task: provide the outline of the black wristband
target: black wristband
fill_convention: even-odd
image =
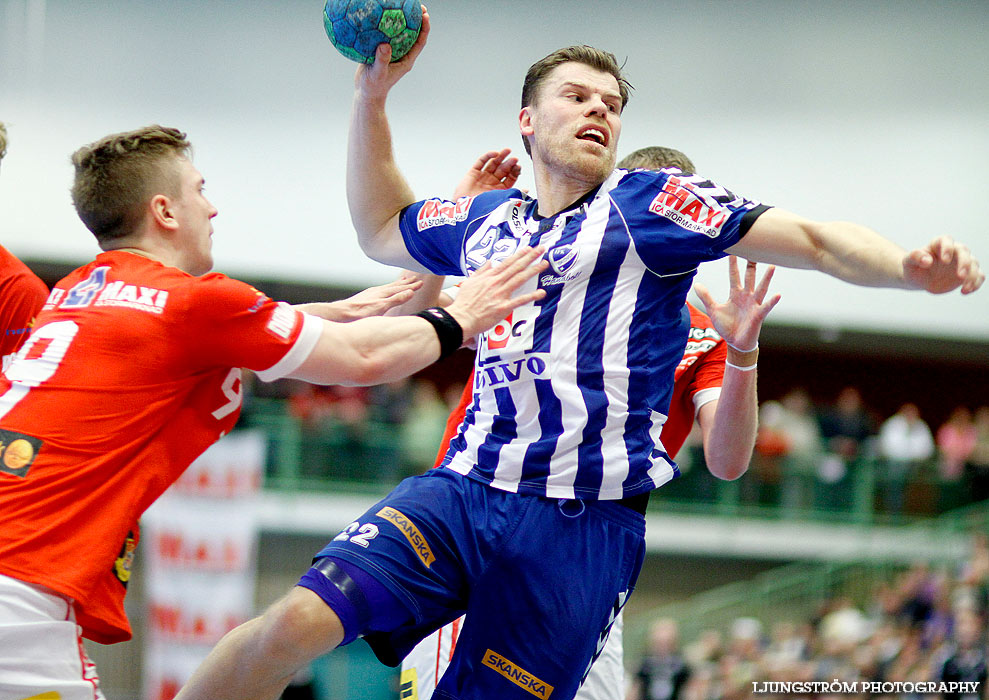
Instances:
[[[441,350],[439,359],[441,360],[452,354],[463,345],[463,330],[459,323],[444,309],[440,307],[432,307],[413,315],[426,319],[434,328],[440,343]]]

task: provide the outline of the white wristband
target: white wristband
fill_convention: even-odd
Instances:
[[[727,366],[743,372],[747,372],[755,370],[757,366],[757,363],[744,367],[736,365],[726,361],[725,364]]]
[[[731,348],[741,353],[746,353],[754,351],[759,348],[758,340],[753,347],[747,350],[743,350],[733,345],[726,340],[726,345]]]

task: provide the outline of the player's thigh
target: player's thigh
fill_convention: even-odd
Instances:
[[[405,480],[381,501],[351,523],[315,556],[341,560],[366,572],[383,585],[410,610],[417,626],[435,621],[421,636],[462,614],[469,572],[480,565],[476,546],[475,527],[470,520],[471,502],[480,487],[467,483],[465,478],[448,470],[432,470],[426,474]]]
[[[640,514],[616,504],[590,504],[576,512],[547,499],[540,507],[531,509],[498,558],[490,562],[482,579],[473,586],[466,621],[450,669],[441,680],[434,698],[515,698],[529,700],[534,697],[572,698],[591,664],[603,649],[610,627],[634,585],[644,554],[644,520]]]
[[[70,602],[63,597],[36,586],[0,576],[0,700],[20,700],[37,697],[41,700],[103,700],[95,667],[86,655]]]

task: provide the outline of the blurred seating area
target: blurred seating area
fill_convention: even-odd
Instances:
[[[677,458],[682,475],[653,493],[651,506],[669,512],[891,524],[928,518],[989,497],[989,407],[958,406],[941,423],[929,426],[919,405],[908,402],[890,416],[875,415],[855,387],[844,387],[831,401],[815,401],[800,387],[760,404],[760,431],[749,471],[739,480],[727,483],[708,474],[697,434],[691,436]],[[431,379],[415,378],[372,388],[316,387],[299,382],[285,382],[265,396],[255,395],[246,400],[241,426],[264,429],[270,441],[265,487],[278,490],[386,492],[401,479],[428,469],[433,463],[447,415],[459,396],[461,385],[454,384],[442,389]]]
[[[629,673],[628,700],[709,700],[753,697],[756,682],[764,698],[793,696],[792,692],[772,692],[772,684],[833,682],[926,684],[933,682],[978,683],[976,694],[906,693],[835,693],[834,697],[985,697],[987,674],[986,624],[989,613],[989,541],[986,536],[989,510],[982,506],[967,511],[967,523],[973,530],[970,549],[961,560],[896,567],[862,563],[843,564],[794,565],[767,572],[752,580],[726,586],[640,616],[626,632],[626,662]],[[802,697],[831,697],[832,693],[797,694]]]

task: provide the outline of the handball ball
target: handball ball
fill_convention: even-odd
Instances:
[[[346,57],[358,62],[370,64],[374,62],[376,47],[382,43],[391,43],[393,63],[408,53],[418,37],[422,22],[421,0],[326,0],[323,16],[325,30],[332,44]]]

